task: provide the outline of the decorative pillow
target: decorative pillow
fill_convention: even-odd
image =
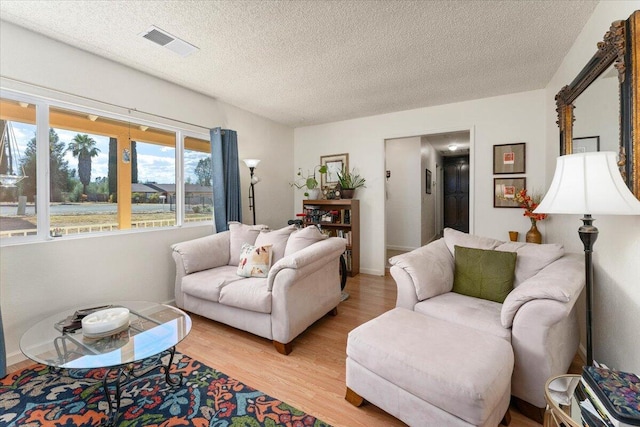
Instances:
[[[521,283],[535,275],[544,268],[564,255],[564,247],[560,244],[538,244],[519,242],[507,242],[497,247],[496,251],[517,252],[514,287],[518,287]]]
[[[317,227],[313,226],[309,226],[299,230],[294,231],[290,236],[286,244],[286,247],[284,252],[284,256],[287,256],[311,245],[328,237],[321,233]]]
[[[457,245],[462,247],[482,249],[491,250],[496,248],[504,242],[490,238],[472,235],[449,228],[444,228],[444,239],[447,246],[452,255],[455,256],[454,246]]]
[[[446,248],[443,240],[440,239],[436,241],[407,253],[396,256],[388,260],[390,264],[402,268],[410,275],[415,288],[418,299],[420,301],[451,291],[454,277],[454,260]]]
[[[272,257],[272,245],[256,246],[244,243],[240,253],[240,259],[237,272],[238,275],[244,277],[267,277],[271,265]]]
[[[247,243],[253,246],[260,231],[264,229],[268,229],[268,227],[264,225],[248,225],[237,222],[230,222],[228,223],[230,234],[230,256],[229,265],[238,265],[240,258],[239,258],[241,249],[243,244]]]
[[[455,245],[455,262],[453,292],[474,297],[502,303],[513,288],[514,274],[517,255],[515,252],[506,252],[462,247]]]
[[[264,230],[260,232],[255,241],[255,246],[272,245],[272,262],[274,263],[284,257],[285,248],[290,235],[297,229],[292,225],[274,231]]]

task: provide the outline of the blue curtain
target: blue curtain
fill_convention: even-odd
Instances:
[[[214,214],[216,233],[228,230],[228,221],[242,221],[238,147],[237,142],[237,131],[222,129],[218,127],[210,130],[212,157],[212,179]]]
[[[0,378],[6,376],[6,350],[4,340],[4,336],[2,322],[1,307],[0,309]]]

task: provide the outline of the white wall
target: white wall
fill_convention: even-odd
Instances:
[[[388,220],[386,229],[387,249],[409,251],[421,246],[421,234],[417,231],[421,230],[421,187],[421,144],[419,137],[386,140],[386,164],[385,169],[391,171],[391,177],[386,180],[386,216]]]
[[[422,222],[421,245],[425,245],[437,238],[438,228],[437,222],[443,213],[435,210],[440,208],[436,202],[436,198],[440,197],[439,190],[437,169],[437,165],[442,165],[442,156],[429,141],[429,136],[423,136],[421,139],[422,175],[421,180],[421,195],[422,203],[421,212]],[[426,179],[426,168],[431,172],[431,193],[427,195],[426,190],[427,183]]]
[[[39,35],[3,21],[0,26],[0,87],[42,95],[116,113],[127,113],[123,109],[56,93],[60,91],[156,114],[206,127],[222,126],[238,131],[240,158],[262,158],[257,172],[262,179],[256,188],[257,220],[273,227],[285,226],[293,209],[293,193],[287,184],[293,174],[293,130],[289,128],[197,93]],[[112,300],[137,299],[165,302],[173,299],[174,266],[169,251],[169,244],[212,233],[212,225],[178,229],[121,233],[96,237],[63,238],[52,241],[2,247],[0,251],[0,297],[9,363],[14,363],[20,356],[18,345],[19,338],[28,326],[45,317],[67,308]],[[243,213],[246,222],[252,221],[247,206],[249,179],[248,168],[241,165]],[[53,90],[37,89],[30,85],[39,85]],[[147,115],[139,115],[147,120],[157,120]],[[16,83],[13,79],[28,83]]]
[[[613,368],[640,373],[640,342],[638,338],[638,327],[640,316],[640,217],[597,216],[595,224],[600,232],[594,247],[594,306],[593,310],[594,358]],[[555,159],[558,153],[558,129],[555,123],[557,119],[555,108],[554,96],[563,86],[571,82],[596,51],[597,42],[601,41],[613,21],[627,18],[632,12],[640,7],[640,1],[601,1],[547,87],[545,97],[547,153],[547,184],[551,181],[555,167]],[[563,243],[566,249],[582,253],[583,247],[578,237],[577,229],[581,224],[580,215],[553,215],[547,222],[546,234],[555,242]],[[576,121],[581,119],[576,112]]]
[[[357,196],[361,201],[361,272],[380,275],[384,274],[385,256],[385,219],[384,211],[385,189],[384,140],[391,139],[454,131],[471,130],[472,153],[471,158],[472,202],[471,232],[508,241],[508,230],[518,230],[525,234],[531,223],[522,216],[522,211],[515,209],[493,209],[492,145],[519,142],[527,142],[527,186],[535,188],[543,188],[545,176],[545,100],[546,92],[542,90],[533,91],[446,105],[431,107],[294,129],[294,162],[296,167],[310,168],[319,162],[320,156],[335,153],[349,152],[349,162],[351,166],[357,166],[367,180],[367,188],[359,190]],[[296,207],[302,204],[302,192],[297,192],[296,197]],[[543,221],[540,228],[545,233]]]

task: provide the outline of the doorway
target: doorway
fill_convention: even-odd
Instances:
[[[469,155],[445,157],[443,164],[443,210],[444,228],[451,228],[465,233],[469,233],[469,201],[470,197],[469,190],[470,186],[469,165]]]
[[[471,130],[463,130],[430,134],[385,140],[385,221],[386,261],[389,257],[421,247],[441,237],[445,226],[468,231],[470,214],[470,170]]]

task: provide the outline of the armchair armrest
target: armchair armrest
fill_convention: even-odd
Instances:
[[[176,262],[180,261],[182,265],[180,265],[184,274],[190,274],[195,272],[222,266],[228,264],[230,257],[230,233],[227,231],[215,234],[192,240],[172,245],[173,255]]]
[[[543,269],[537,274],[523,282],[510,293],[503,303],[501,314],[501,323],[506,328],[512,327],[516,313],[522,306],[530,301],[540,299],[553,300],[563,303],[564,309],[558,316],[568,316],[585,285],[584,261],[579,254],[567,254]]]
[[[427,245],[404,254],[392,257],[389,261],[392,266],[390,271],[398,287],[398,297],[396,305],[407,308],[412,310],[416,302],[451,291],[454,277],[454,260],[445,243],[444,239],[439,239]]]
[[[273,265],[269,271],[268,276],[268,291],[272,290],[277,277],[280,272],[286,269],[299,270],[296,273],[296,278],[300,278],[305,276],[322,267],[333,259],[337,259],[346,249],[346,244],[345,239],[333,237],[315,243],[294,253],[282,258]]]

